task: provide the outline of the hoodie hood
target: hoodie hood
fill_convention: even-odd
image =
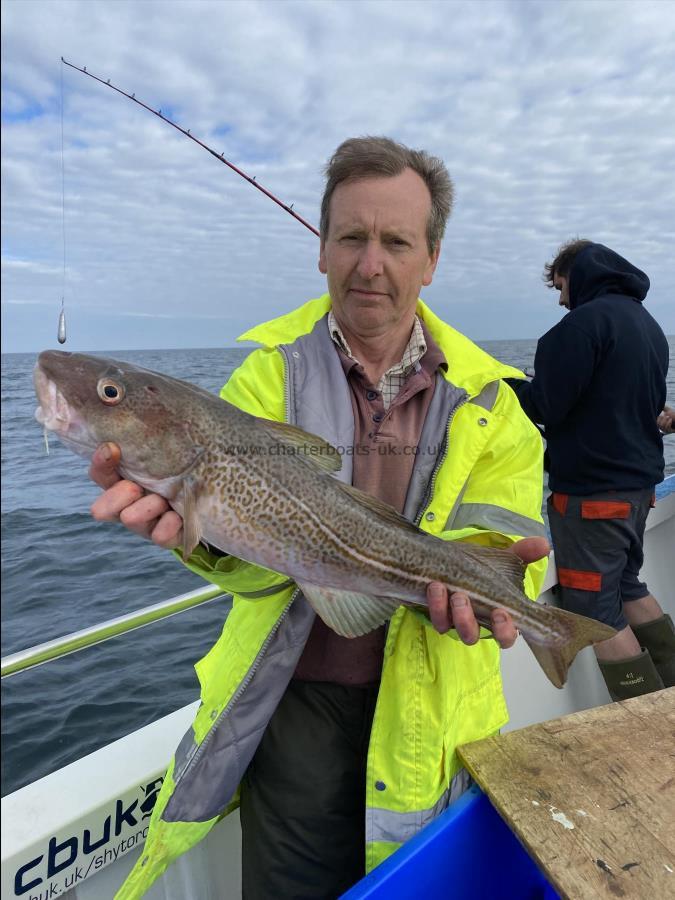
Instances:
[[[639,302],[644,301],[650,285],[648,276],[614,251],[601,244],[593,243],[579,252],[572,265],[569,277],[569,289],[570,309],[574,309],[601,295],[611,294],[627,296]]]

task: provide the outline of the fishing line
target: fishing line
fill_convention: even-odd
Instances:
[[[64,344],[66,339],[65,300],[66,276],[66,233],[65,210],[65,168],[64,145],[64,97],[63,74],[63,66],[61,72],[61,157],[62,191],[62,226],[63,260],[62,289],[61,306],[58,322],[57,335],[57,339],[60,344]]]
[[[224,157],[224,153],[219,153],[190,133],[190,129],[186,129],[179,125],[163,114],[161,110],[156,110],[140,100],[134,94],[130,94],[112,84],[110,80],[105,81],[87,70],[86,66],[82,68],[68,62],[61,56],[62,63],[93,79],[103,85],[121,94],[155,115],[206,150],[218,160],[227,166],[264,194],[316,235],[321,236],[319,231],[293,210],[293,204],[289,205],[285,204],[269,191],[257,182],[255,176],[250,176]]]

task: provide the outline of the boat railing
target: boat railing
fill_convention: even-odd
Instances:
[[[208,585],[98,624],[54,639],[8,655],[1,660],[1,675],[2,679],[103,642],[217,599],[230,597],[215,585]]]

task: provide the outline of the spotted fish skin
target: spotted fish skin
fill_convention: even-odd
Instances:
[[[582,646],[613,636],[614,630],[589,619],[531,602],[522,591],[524,566],[512,552],[443,541],[418,529],[392,509],[330,476],[341,467],[338,453],[320,438],[287,425],[257,418],[191,384],[117,360],[52,350],[40,353],[33,377],[40,406],[35,417],[73,450],[89,459],[100,442],[114,442],[121,448],[120,474],[152,492],[160,493],[183,518],[183,552],[186,559],[200,540],[227,553],[284,574],[301,586],[309,602],[333,629],[349,636],[365,633],[385,621],[401,604],[426,606],[426,588],[432,580],[469,594],[478,619],[487,623],[494,607],[506,608],[552,682],[561,687],[573,658]]]

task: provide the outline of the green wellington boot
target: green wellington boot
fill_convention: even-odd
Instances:
[[[664,685],[660,676],[648,651],[644,649],[639,655],[627,659],[616,661],[597,661],[611,697],[615,701],[625,700],[663,689]]]
[[[637,626],[631,626],[633,632],[642,647],[648,650],[665,687],[675,686],[675,628],[672,620],[668,613],[656,619]]]

